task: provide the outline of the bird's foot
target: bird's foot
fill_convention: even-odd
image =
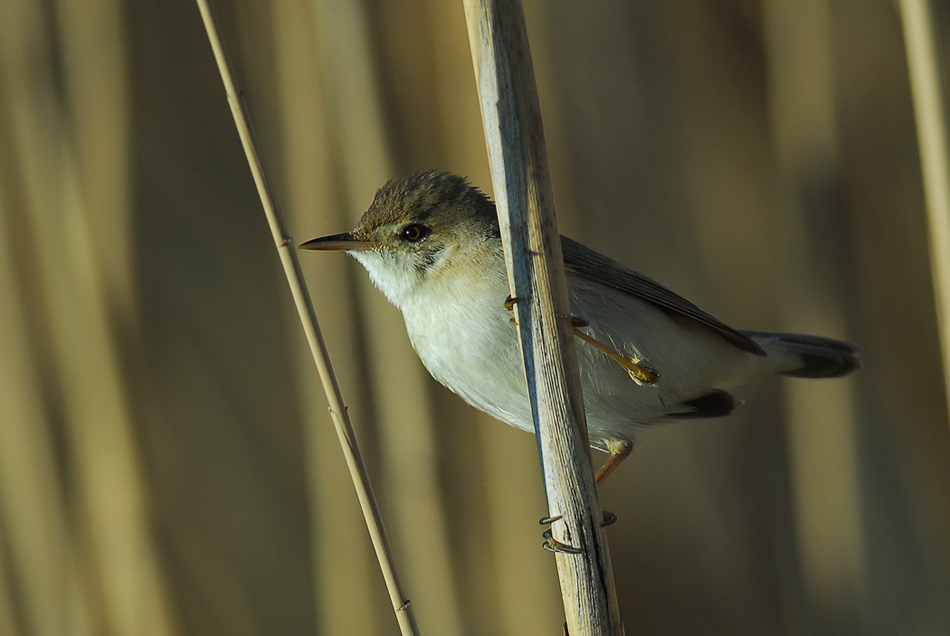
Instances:
[[[561,542],[553,538],[552,530],[549,527],[542,535],[545,540],[541,545],[547,550],[557,553],[578,554],[582,553],[582,550]],[[539,519],[539,525],[550,525],[562,519],[563,515],[546,516]]]
[[[515,306],[520,300],[519,298],[508,295],[504,303],[504,307],[509,311],[513,312]],[[519,325],[516,312],[509,320],[514,324]]]
[[[624,365],[627,370],[630,377],[638,386],[652,385],[656,385],[659,379],[659,373],[653,368],[644,364],[642,360],[636,357],[628,358],[630,365]]]
[[[614,513],[607,511],[602,511],[603,520],[600,527],[605,528],[613,525],[618,522],[618,517]]]

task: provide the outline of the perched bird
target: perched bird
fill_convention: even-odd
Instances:
[[[637,427],[680,420],[721,417],[733,411],[738,404],[728,390],[760,374],[773,373],[802,378],[831,378],[845,375],[860,367],[856,345],[820,336],[735,330],[658,283],[562,235],[561,239],[572,315],[584,319],[574,327],[591,446],[611,454],[596,478],[600,484],[631,451]],[[353,231],[317,238],[300,246],[312,250],[343,250],[363,264],[375,286],[402,312],[413,347],[432,376],[471,405],[512,426],[529,432],[534,430],[516,325],[513,321],[505,263],[494,202],[460,176],[430,170],[387,182],[377,193],[374,200]]]

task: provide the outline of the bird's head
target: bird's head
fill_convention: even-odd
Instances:
[[[500,240],[495,206],[487,196],[457,175],[435,171],[427,171],[391,180],[378,190],[372,203],[353,231],[313,239],[302,244],[300,248],[314,250],[343,250],[355,258],[365,267],[374,283],[395,306],[401,307],[409,295],[428,283],[442,278],[461,267],[477,273],[484,260],[500,253]]]

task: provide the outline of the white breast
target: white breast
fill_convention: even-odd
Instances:
[[[508,287],[504,270],[487,270],[473,283],[470,279],[463,284],[448,276],[418,292],[401,307],[412,344],[426,368],[435,379],[477,408],[514,427],[533,432],[533,427],[516,327],[511,321],[512,313],[504,307]]]

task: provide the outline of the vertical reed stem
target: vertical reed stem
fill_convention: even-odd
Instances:
[[[559,551],[556,556],[568,631],[571,636],[617,636],[623,632],[619,615],[608,548],[602,525],[603,518],[593,478],[582,396],[574,346],[570,310],[539,104],[521,4],[518,0],[464,0],[466,14],[512,295],[516,302],[520,338],[545,481],[553,537],[559,544],[577,549],[577,553]]]
[[[310,297],[305,285],[292,238],[285,230],[276,206],[276,201],[266,177],[255,139],[251,130],[247,113],[221,40],[216,19],[207,0],[197,1],[227,94],[228,100],[281,261],[318,371],[330,405],[330,413],[343,450],[400,629],[403,636],[415,636],[417,631],[409,604],[399,585],[392,552],[358,444],[316,317]]]
[[[931,267],[943,366],[946,398],[950,410],[950,161],[948,157],[948,140],[944,102],[946,95],[942,80],[936,27],[933,18],[930,0],[900,0],[906,53],[913,99],[929,229]]]

